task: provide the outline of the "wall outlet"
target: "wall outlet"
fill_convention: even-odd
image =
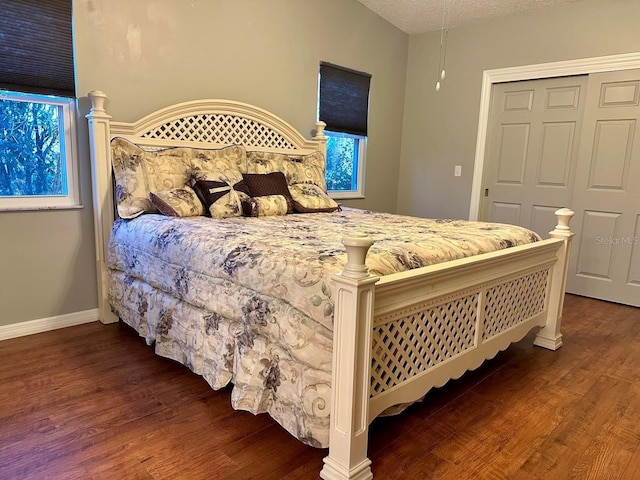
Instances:
[[[456,177],[460,177],[461,175],[462,168],[461,165],[456,165],[454,169],[454,176]]]

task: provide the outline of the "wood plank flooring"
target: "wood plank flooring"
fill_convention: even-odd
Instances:
[[[229,389],[213,392],[203,380],[180,365],[157,356],[128,326],[93,323],[0,342],[0,479],[262,479],[316,479],[327,451],[308,447],[298,442],[267,416],[231,410]],[[370,435],[370,451],[375,479],[507,479],[511,480],[572,479],[640,479],[640,309],[568,295],[565,304],[564,345],[557,353],[532,346],[533,333],[475,371],[428,394],[425,400],[398,416],[375,420]]]

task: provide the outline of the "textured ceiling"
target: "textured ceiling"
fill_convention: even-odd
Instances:
[[[519,12],[547,7],[568,2],[576,2],[581,0],[359,0],[362,4],[405,32],[409,34],[415,34],[442,29],[443,9],[445,1],[449,11],[448,20],[448,26],[453,27]]]

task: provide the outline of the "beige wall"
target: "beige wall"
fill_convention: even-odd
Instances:
[[[90,311],[97,308],[95,251],[91,187],[91,174],[88,156],[82,153],[78,157],[82,209],[0,212],[0,327],[32,320],[48,319],[47,325],[55,324],[50,318],[68,314]]]
[[[344,203],[384,211],[395,211],[396,203],[409,37],[354,0],[75,0],[73,5],[77,92],[79,97],[79,147],[85,209],[80,211],[0,213],[0,263],[3,274],[0,292],[0,325],[97,308],[95,262],[86,122],[83,115],[88,111],[87,93],[97,88],[111,97],[106,107],[115,120],[132,121],[156,109],[178,102],[202,98],[223,98],[252,103],[275,113],[309,136],[316,120],[318,62],[326,61],[372,74],[367,169],[366,199]]]
[[[90,186],[85,180],[82,190],[82,201],[85,207],[81,210],[22,212],[0,212],[0,269],[2,276],[0,283],[0,326],[31,320],[42,319],[97,308],[97,299],[95,273],[95,261]],[[88,164],[84,167],[83,178],[89,179]]]
[[[317,116],[317,82],[319,61],[326,61],[372,74],[370,97],[369,134],[366,176],[366,199],[344,203],[384,211],[395,211],[396,204],[407,57],[409,37],[354,0],[98,0],[74,1],[78,91],[81,96],[94,89],[102,90],[109,96],[108,111],[117,120],[132,121],[158,108],[178,102],[202,98],[224,98],[250,103],[274,112],[306,135],[311,135]]]
[[[584,0],[543,10],[534,11],[451,29],[449,33],[446,55],[446,77],[439,92],[435,92],[435,85],[440,35],[436,32],[410,37],[398,208],[399,213],[430,217],[468,218],[478,122],[482,76],[484,70],[640,51],[640,34],[638,28],[640,16],[640,0]],[[462,177],[454,177],[454,165],[462,165]]]

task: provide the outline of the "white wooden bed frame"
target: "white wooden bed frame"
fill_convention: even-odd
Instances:
[[[348,258],[344,271],[334,276],[335,305],[329,451],[320,474],[324,480],[372,479],[371,462],[367,457],[368,427],[371,421],[388,407],[417,400],[431,389],[474,369],[526,335],[532,328],[541,327],[535,338],[534,344],[553,350],[563,345],[560,329],[570,245],[573,234],[568,225],[573,212],[567,208],[556,211],[558,223],[548,240],[377,278],[369,274],[365,262],[367,252],[373,241],[368,237],[356,234],[343,238]],[[98,90],[88,94],[93,106],[88,116],[93,181],[100,320],[105,324],[119,319],[111,312],[107,296],[106,247],[114,217],[114,202],[109,140],[119,136],[150,148],[181,146],[214,148],[231,144],[244,144],[248,149],[301,154],[326,150],[324,123],[318,121],[314,138],[308,140],[282,119],[260,108],[234,101],[210,100],[186,102],[159,110],[134,123],[113,122],[105,110],[106,95]],[[456,340],[450,343],[433,340],[444,335]]]

